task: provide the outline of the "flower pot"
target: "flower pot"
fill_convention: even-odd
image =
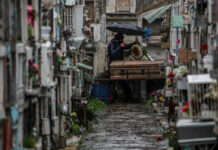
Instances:
[[[185,77],[181,78],[183,79],[178,80],[177,84],[177,88],[180,90],[187,90],[187,78]]]

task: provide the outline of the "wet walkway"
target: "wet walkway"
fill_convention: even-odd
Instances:
[[[81,145],[81,150],[167,150],[167,141],[165,140],[158,142],[156,139],[157,136],[162,135],[160,129],[157,124],[156,118],[156,114],[152,113],[146,112],[145,104],[116,104],[109,106],[108,110],[100,118],[99,124],[95,126],[92,132],[88,133],[84,138]]]

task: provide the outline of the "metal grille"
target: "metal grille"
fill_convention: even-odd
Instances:
[[[193,119],[213,119],[218,113],[218,103],[217,99],[213,97],[213,86],[214,88],[217,84],[217,81],[213,79],[210,78],[209,74],[205,74],[203,75],[189,75],[188,78],[188,91],[189,105],[190,117]]]
[[[64,27],[65,29],[69,28],[73,29],[73,6],[65,6],[64,17]]]

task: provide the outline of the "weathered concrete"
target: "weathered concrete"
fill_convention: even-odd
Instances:
[[[156,118],[156,114],[152,113],[149,113],[146,109],[144,104],[115,104],[110,106],[106,113],[102,115],[98,125],[95,126],[93,131],[85,136],[82,142],[81,147],[82,150],[167,150],[167,142],[166,140],[158,142],[155,137],[162,135],[160,129],[157,124]]]

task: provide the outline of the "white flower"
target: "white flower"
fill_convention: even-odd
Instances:
[[[177,79],[181,79],[184,75],[188,73],[188,70],[186,66],[180,66],[179,68],[175,68],[173,71],[175,75],[175,76]]]

